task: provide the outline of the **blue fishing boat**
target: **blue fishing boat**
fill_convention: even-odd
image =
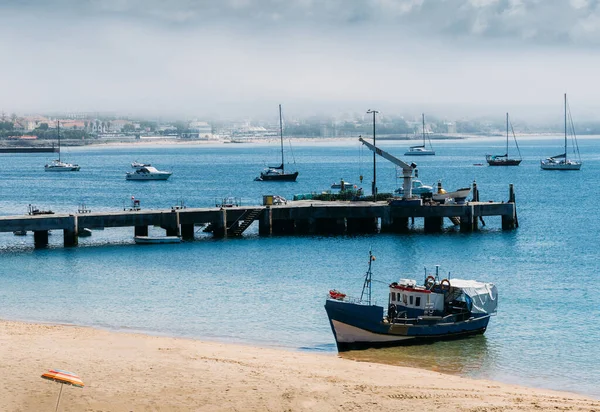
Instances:
[[[492,314],[496,312],[498,295],[496,286],[492,283],[458,279],[448,277],[440,280],[438,265],[433,276],[425,272],[425,278],[422,285],[411,279],[402,279],[389,285],[389,295],[387,309],[372,303],[371,294],[372,273],[371,266],[375,258],[370,252],[368,266],[360,298],[353,298],[336,290],[330,290],[325,306],[331,328],[339,351],[377,347],[393,346],[463,338],[485,332]]]

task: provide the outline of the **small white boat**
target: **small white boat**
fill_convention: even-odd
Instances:
[[[60,159],[55,159],[57,160],[54,160],[50,163],[45,165],[45,171],[48,172],[61,172],[74,171],[78,171],[80,170],[80,166],[75,164],[66,163],[59,160]]]
[[[428,195],[433,193],[433,188],[432,186],[424,185],[420,180],[416,179],[412,179],[412,191],[413,195],[421,196],[424,195]],[[402,195],[404,192],[403,187],[400,187],[394,191],[394,193]]]
[[[160,171],[155,168],[150,166],[146,166],[135,170],[135,172],[126,172],[126,180],[167,180],[172,174],[172,172],[164,171]]]
[[[138,169],[144,167],[149,167],[152,165],[149,163],[142,163],[135,161],[131,163],[131,167],[135,169]]]
[[[449,199],[453,199],[459,203],[465,199],[469,194],[472,188],[462,188],[452,192],[436,193],[433,194],[432,197],[433,200],[439,202],[443,202]]]
[[[134,236],[134,240],[136,244],[158,244],[177,243],[181,243],[181,238],[177,236]]]

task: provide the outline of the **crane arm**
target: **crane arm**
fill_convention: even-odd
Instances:
[[[405,171],[409,171],[411,172],[416,168],[416,164],[412,163],[413,164],[408,164],[392,155],[378,148],[372,144],[366,141],[360,136],[359,141],[361,142],[366,146],[372,151],[380,156],[402,168],[404,172]]]

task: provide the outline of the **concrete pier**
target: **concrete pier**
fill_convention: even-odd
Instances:
[[[350,233],[378,233],[378,221],[381,221],[381,233],[405,233],[409,231],[409,221],[423,218],[425,233],[438,233],[444,230],[445,219],[450,217],[454,225],[459,225],[461,232],[469,233],[478,229],[478,223],[488,216],[501,216],[503,230],[515,230],[518,226],[514,189],[511,184],[508,202],[466,202],[462,204],[446,204],[428,203],[424,204],[420,201],[402,202],[390,205],[386,202],[348,201],[318,201],[312,200],[294,201],[279,205],[239,207],[155,210],[134,210],[100,213],[82,213],[67,215],[0,216],[0,232],[33,231],[35,247],[45,247],[48,243],[48,230],[63,232],[65,246],[76,246],[78,242],[78,228],[100,229],[114,227],[133,227],[135,236],[148,236],[148,226],[158,226],[163,228],[168,236],[180,236],[187,240],[194,240],[196,225],[209,225],[215,238],[241,235],[253,222],[258,221],[258,232],[261,236],[280,235],[324,234],[331,235]]]

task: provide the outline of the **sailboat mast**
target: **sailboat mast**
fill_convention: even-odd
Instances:
[[[61,161],[60,154],[60,148],[61,150],[60,141],[60,122],[61,121],[57,120],[57,126],[58,144],[58,158],[59,162]]]
[[[422,131],[423,143],[423,147],[425,147],[425,128],[424,113],[422,113]]]
[[[282,111],[281,104],[279,104],[279,110],[280,130],[281,150],[281,157],[282,173],[284,173],[284,158],[283,141],[283,137],[282,118]]]
[[[564,146],[565,152],[564,150],[565,156],[565,161],[566,163],[567,143],[567,101],[566,92],[564,95]]]
[[[507,111],[506,116],[506,154],[508,158],[508,149],[509,131],[509,115]]]

